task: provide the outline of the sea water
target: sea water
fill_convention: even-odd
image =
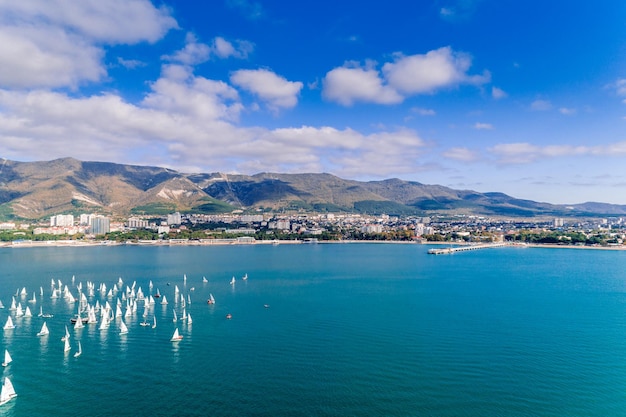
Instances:
[[[14,361],[1,371],[12,380],[19,397],[0,407],[2,416],[479,416],[626,416],[626,252],[570,249],[494,248],[440,256],[427,255],[426,244],[347,244],[199,246],[147,246],[12,248],[0,249],[0,297],[6,308],[0,311],[0,324],[6,321],[12,296],[26,287],[27,297],[16,296],[23,308],[30,306],[33,318],[14,318],[15,330],[1,330],[0,351],[8,349]],[[143,302],[139,302],[137,312],[123,318],[129,329],[128,335],[119,335],[119,317],[105,330],[99,330],[99,322],[74,331],[70,324],[79,304],[51,298],[51,280],[60,281],[78,298],[78,283],[87,295],[87,282],[95,283],[96,293],[88,302],[114,305],[128,286],[153,295],[158,288],[170,303],[161,306],[159,298],[143,318]],[[122,278],[122,291],[108,299],[97,291],[102,282],[110,289]],[[194,320],[173,322],[174,310],[180,319],[183,303],[173,295],[176,287],[185,298],[185,310]],[[64,325],[69,325],[71,352],[63,352]],[[45,319],[51,335],[35,336]],[[169,341],[175,328],[185,337],[179,342]],[[138,325],[157,317],[157,328]],[[41,308],[53,318],[36,317]],[[212,306],[206,302],[211,292],[217,301]],[[80,339],[83,353],[74,357]]]

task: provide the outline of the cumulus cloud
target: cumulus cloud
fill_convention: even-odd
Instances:
[[[476,152],[464,147],[455,147],[445,151],[443,154],[444,157],[455,160],[466,162],[470,162],[475,161],[479,159],[479,154]]]
[[[88,0],[77,2],[62,0],[33,0],[26,2],[0,2],[0,87],[13,88],[34,88],[77,87],[80,83],[98,81],[106,77],[106,70],[102,62],[104,52],[102,44],[131,44],[144,41],[155,42],[169,30],[178,26],[165,8],[157,8],[148,0],[116,0],[106,1]]]
[[[349,62],[342,67],[336,68],[328,72],[323,80],[323,89],[322,94],[324,98],[331,101],[335,101],[345,106],[349,106],[356,102],[371,102],[381,104],[394,104],[403,101],[403,97],[391,87],[384,85],[379,72],[372,68],[362,67],[353,62]]]
[[[253,94],[266,103],[270,109],[277,110],[281,108],[293,108],[297,103],[298,95],[303,86],[303,82],[295,82],[289,81],[271,71],[263,69],[257,70],[239,70],[232,73],[230,77],[231,83]]]
[[[489,152],[495,155],[501,163],[515,163],[520,164],[533,162],[539,159],[546,158],[580,156],[621,156],[626,155],[626,141],[604,145],[588,146],[562,145],[550,145],[542,146],[531,144],[526,142],[503,144],[499,144],[489,149]]]
[[[323,81],[323,95],[326,99],[348,106],[356,102],[371,102],[381,104],[394,104],[402,102],[408,96],[420,94],[431,94],[441,89],[453,87],[463,84],[481,85],[490,81],[490,74],[486,71],[480,75],[469,75],[468,71],[471,65],[471,57],[467,54],[456,52],[449,47],[444,47],[427,53],[408,56],[401,54],[395,54],[394,61],[385,63],[382,67],[381,72],[375,69],[374,63],[370,62],[363,66],[353,62],[348,62],[343,65],[328,72]]]
[[[430,93],[442,88],[463,84],[481,85],[489,81],[490,77],[488,73],[481,75],[468,75],[467,72],[471,65],[471,57],[467,54],[452,51],[451,47],[443,47],[421,55],[404,56],[398,53],[394,62],[384,64],[382,70],[385,78],[391,87],[405,94],[419,94]]]
[[[187,33],[185,41],[185,46],[180,50],[171,55],[166,55],[162,57],[164,60],[189,65],[196,65],[208,61],[212,55],[223,59],[231,57],[245,59],[254,50],[254,45],[249,41],[238,40],[231,42],[221,37],[216,37],[210,45],[199,42],[196,36],[192,33]]]

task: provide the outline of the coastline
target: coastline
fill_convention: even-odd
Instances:
[[[203,240],[164,240],[129,242],[99,241],[68,240],[0,242],[0,248],[21,248],[44,247],[86,247],[109,246],[211,246],[238,245],[286,245],[309,244],[363,244],[367,243],[384,244],[391,244],[438,245],[446,245],[454,247],[473,245],[469,243],[449,242],[396,241],[356,240],[330,240],[326,241],[308,240],[273,240],[205,239]],[[626,245],[614,246],[584,246],[574,245],[540,244],[511,243],[504,246],[527,248],[597,250],[622,251],[626,250]]]

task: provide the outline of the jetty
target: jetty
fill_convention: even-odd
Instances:
[[[428,254],[440,255],[445,254],[452,254],[458,252],[469,251],[473,250],[494,248],[501,247],[510,245],[508,243],[498,242],[500,243],[479,244],[462,246],[445,248],[429,249]]]

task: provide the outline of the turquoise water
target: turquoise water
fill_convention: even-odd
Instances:
[[[14,362],[1,372],[11,378],[19,397],[0,407],[2,416],[207,416],[613,416],[626,415],[626,252],[563,249],[497,248],[440,256],[426,255],[427,246],[394,244],[319,244],[270,246],[25,248],[0,250],[0,298],[7,308],[0,311],[0,323],[5,323],[12,295],[25,286],[29,295],[17,300],[30,307],[36,317],[15,319],[16,330],[1,330],[0,349],[9,349]],[[61,338],[77,306],[60,299],[50,299],[50,279],[60,280],[71,288],[71,276],[85,288],[87,281],[112,287],[121,276],[125,286],[135,282],[147,295],[149,279],[169,300],[167,307],[157,303],[146,318],[157,317],[157,328],[141,327],[143,303],[134,316],[125,319],[130,333],[121,336],[115,321],[108,330],[99,330],[97,324],[71,331],[72,352],[64,354]],[[174,304],[174,286],[192,299],[186,308],[194,323],[172,322],[174,307],[181,316],[181,303]],[[36,337],[44,319],[37,317],[40,305],[55,317],[46,320],[51,333],[46,337]],[[185,338],[177,344],[169,341],[176,326]],[[84,348],[81,357],[73,358],[78,339]],[[216,297],[216,305],[206,304],[210,292]],[[107,300],[98,293],[88,301]],[[28,302],[35,290],[38,303]],[[235,286],[228,284],[232,276],[238,277]]]

